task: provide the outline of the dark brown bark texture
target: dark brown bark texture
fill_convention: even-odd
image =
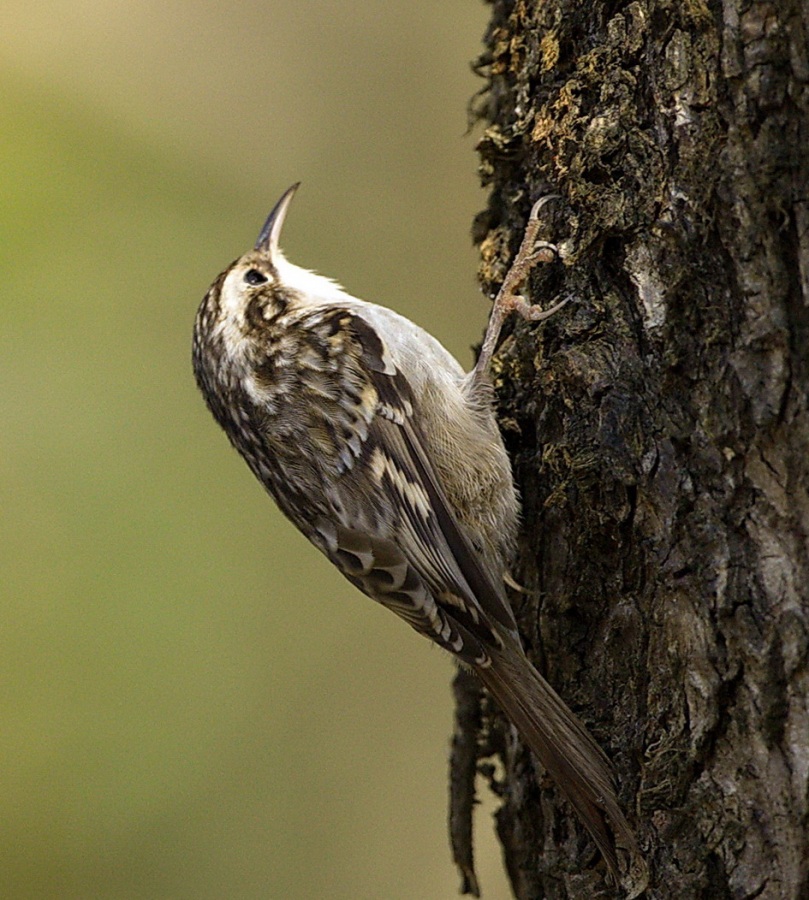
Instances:
[[[809,412],[809,11],[797,1],[597,0],[495,1],[480,70],[488,84],[474,105],[486,128],[479,145],[483,183],[493,186],[490,207],[476,222],[483,285],[494,291],[519,241],[532,200],[550,190],[560,195],[543,237],[559,242],[561,259],[530,276],[529,297],[544,307],[567,295],[572,302],[545,325],[515,322],[495,366],[501,420],[524,502],[524,525],[514,577],[527,591],[514,599],[526,646],[542,672],[589,727],[615,764],[623,807],[634,824],[650,868],[649,898],[809,898]],[[487,734],[479,766],[503,800],[496,824],[515,896],[522,898],[617,897],[587,836],[511,729],[484,699]]]

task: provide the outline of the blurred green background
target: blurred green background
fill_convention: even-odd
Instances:
[[[303,180],[284,233],[289,258],[336,278],[356,295],[388,304],[425,325],[468,365],[488,310],[474,283],[476,260],[468,235],[473,214],[484,204],[464,107],[481,83],[469,71],[486,24],[487,8],[473,0],[395,4],[320,0],[254,3],[74,0],[5,0],[0,11],[1,356],[2,388],[0,563],[0,897],[10,898],[453,898],[458,885],[445,838],[446,761],[451,720],[450,662],[393,617],[357,593],[281,518],[209,417],[193,383],[188,353],[195,308],[214,276],[252,243],[270,207],[291,181]],[[489,899],[507,895],[488,813],[478,817],[480,874]]]

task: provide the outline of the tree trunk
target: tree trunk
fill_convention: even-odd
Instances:
[[[513,576],[526,590],[513,596],[526,647],[539,668],[586,724],[615,764],[623,807],[634,824],[650,870],[649,898],[809,898],[809,413],[809,10],[798,1],[639,0],[627,4],[592,0],[496,0],[480,71],[489,82],[475,110],[488,124],[479,146],[483,181],[493,186],[490,208],[476,222],[486,290],[496,288],[519,242],[532,201],[547,191],[560,194],[543,237],[559,243],[561,260],[535,270],[529,285],[531,301],[547,306],[568,295],[572,302],[543,326],[515,322],[495,365],[502,425],[524,504],[523,532]],[[591,841],[490,700],[481,702],[486,740],[478,743],[478,766],[502,800],[497,827],[514,893],[520,899],[614,897]],[[456,759],[455,801],[469,783],[468,730],[481,721],[472,709],[478,690],[460,688],[459,706],[468,733],[459,730]],[[464,825],[471,812],[455,802],[453,838],[463,857]],[[469,846],[465,886],[475,888]]]

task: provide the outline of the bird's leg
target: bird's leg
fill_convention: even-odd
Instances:
[[[539,211],[548,202],[558,195],[547,195],[536,202],[532,208],[520,247],[508,271],[494,302],[479,357],[473,372],[473,378],[478,379],[486,374],[499,338],[502,326],[507,316],[513,312],[530,321],[539,322],[551,316],[568,302],[567,298],[548,309],[542,309],[531,304],[517,293],[517,289],[538,262],[551,262],[559,250],[554,244],[535,240],[540,226]]]

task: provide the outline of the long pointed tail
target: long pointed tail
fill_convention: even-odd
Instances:
[[[617,847],[623,848],[631,857],[631,870],[645,869],[634,834],[617,801],[610,762],[579,720],[531,664],[516,641],[506,637],[506,646],[502,652],[493,654],[491,666],[477,669],[478,675],[569,801],[593,838],[615,880],[629,887],[619,868]],[[630,883],[637,885],[637,876],[630,875]]]

